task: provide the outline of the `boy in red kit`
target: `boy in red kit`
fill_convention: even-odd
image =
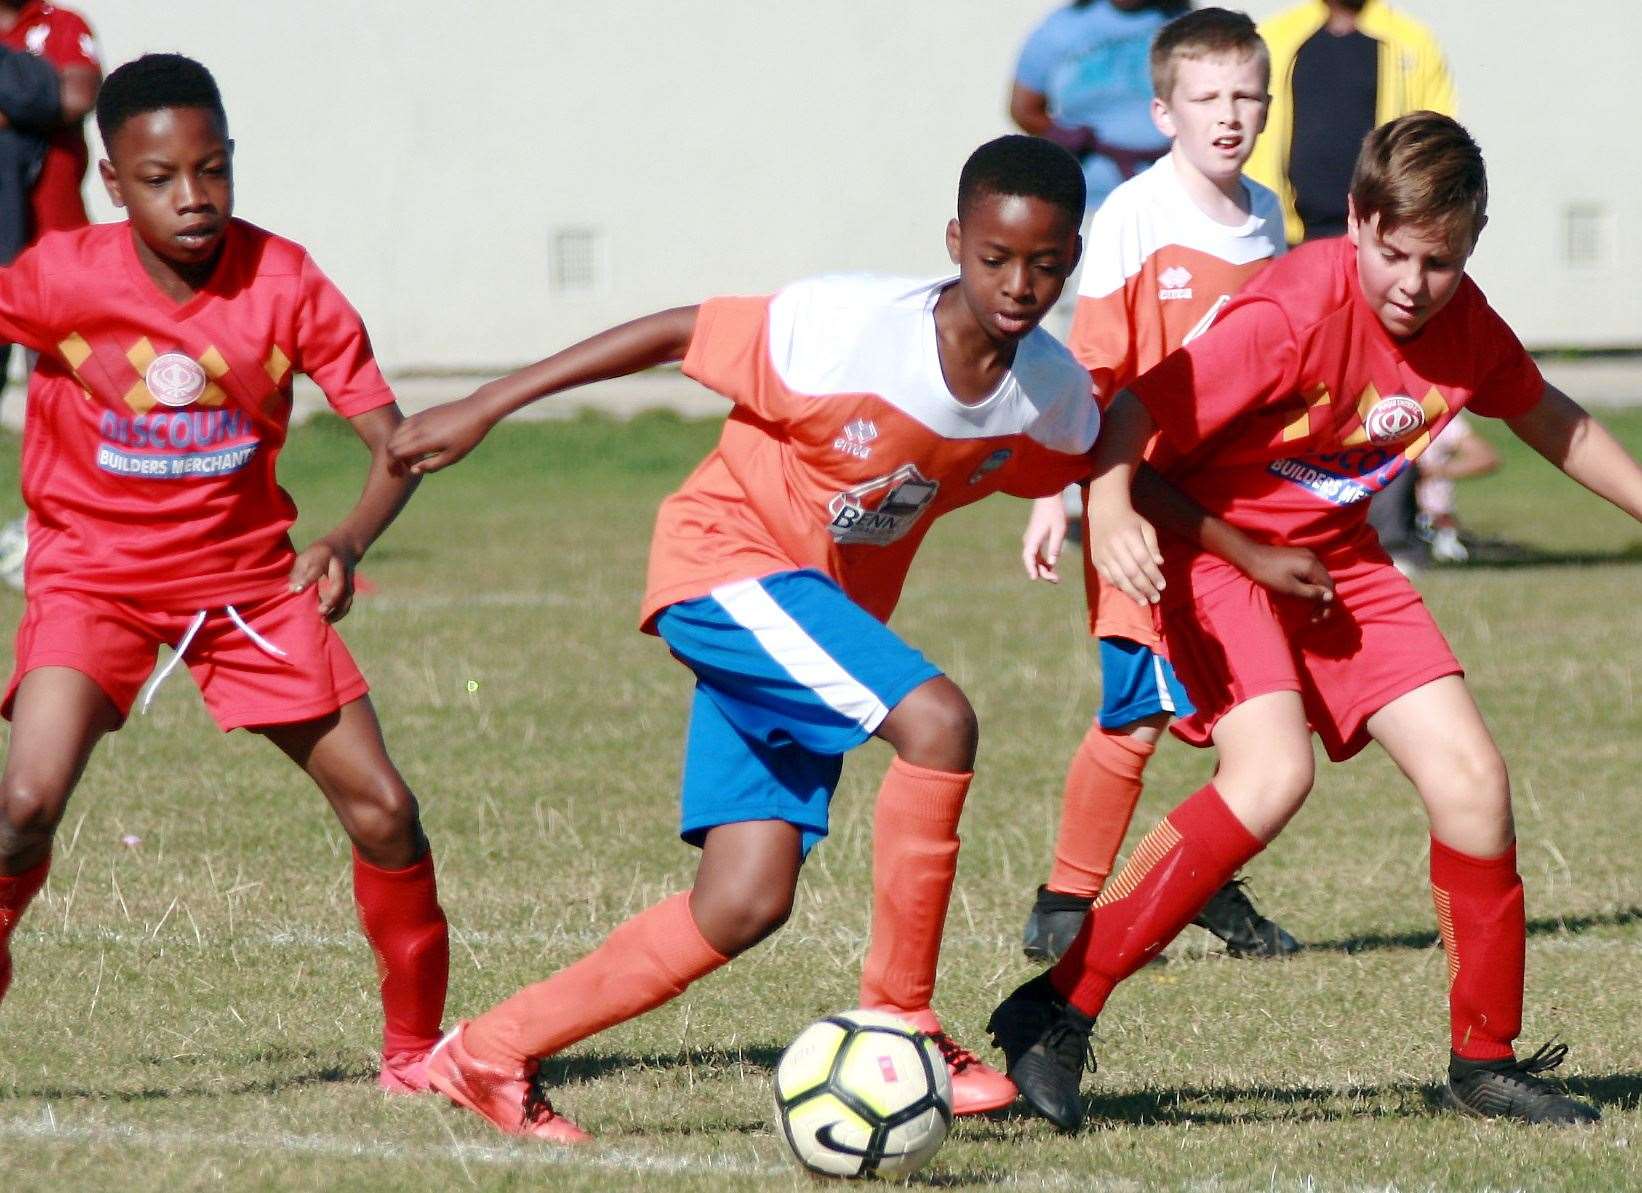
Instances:
[[[1270,66],[1265,46],[1247,15],[1211,6],[1182,16],[1161,28],[1151,45],[1152,119],[1173,142],[1166,157],[1113,191],[1091,220],[1069,348],[1090,373],[1103,403],[1203,328],[1238,289],[1284,250],[1281,209],[1273,192],[1244,178],[1242,169],[1265,122]],[[1037,894],[1024,931],[1025,952],[1034,959],[1056,961],[1071,943],[1111,870],[1141,794],[1144,770],[1169,720],[1192,713],[1191,701],[1164,652],[1148,609],[1102,581],[1085,559],[1085,587],[1092,629],[1098,638],[1103,703],[1067,769],[1052,869]],[[1211,898],[1197,919],[1237,956],[1283,956],[1300,948],[1292,936],[1257,911],[1236,878]],[[1035,503],[1022,550],[1028,577],[1052,582],[1067,523],[1064,503],[1052,497]]]
[[[998,491],[1037,497],[1085,474],[1100,419],[1085,370],[1039,326],[1077,261],[1085,184],[1075,159],[1047,141],[1012,135],[980,147],[965,165],[946,242],[959,275],[931,281],[861,276],[813,278],[765,298],[724,298],[649,316],[601,334],[444,407],[415,416],[395,433],[389,450],[420,472],[456,463],[509,411],[574,386],[682,359],[685,373],[735,402],[717,449],[660,508],[641,620],[697,676],[683,774],[681,836],[702,849],[695,885],[620,925],[594,953],[455,1029],[436,1049],[428,1067],[433,1086],[506,1131],[571,1144],[588,1136],[550,1107],[536,1082],[539,1059],[662,1004],[777,929],[787,917],[805,854],[828,830],[828,806],[846,751],[877,735],[896,750],[875,809],[873,930],[860,984],[860,1004],[897,1013],[934,1037],[952,1074],[956,1114],[993,1110],[1014,1101],[1015,1087],[948,1036],[931,1006],[939,947],[957,862],[959,816],[970,784],[978,725],[962,691],[886,626],[916,548],[936,517]]]
[[[0,996],[12,975],[7,939],[47,874],[53,835],[78,777],[100,737],[123,724],[164,643],[174,657],[150,682],[149,697],[179,661],[186,663],[221,729],[248,728],[270,739],[316,781],[354,844],[354,887],[363,929],[376,954],[386,1021],[380,1085],[395,1092],[425,1089],[425,1057],[439,1033],[448,967],[447,933],[415,799],[391,763],[361,675],[330,623],[348,612],[355,564],[411,495],[413,480],[393,473],[384,447],[400,417],[357,314],[300,247],[233,218],[232,149],[219,92],[206,68],[180,55],[150,55],[119,68],[104,85],[96,113],[109,157],[99,167],[111,198],[130,218],[48,238],[0,272],[0,334],[39,351],[24,434],[22,484],[30,519],[25,612],[17,637],[16,668],[0,708],[13,725],[0,791]],[[298,370],[312,377],[369,448],[373,462],[359,503],[332,532],[296,554],[286,534],[297,512],[274,478]]]
[[[1470,1114],[1564,1125],[1595,1121],[1600,1115],[1539,1075],[1562,1061],[1566,1046],[1547,1047],[1519,1062],[1512,1046],[1522,1027],[1525,915],[1505,766],[1442,633],[1366,524],[1367,499],[1414,460],[1462,407],[1505,420],[1518,436],[1590,490],[1642,518],[1642,470],[1598,423],[1551,385],[1463,270],[1485,222],[1487,187],[1481,151],[1452,118],[1420,111],[1382,126],[1366,139],[1353,176],[1348,237],[1307,244],[1273,265],[1236,297],[1211,329],[1134,383],[1111,407],[1091,489],[1092,556],[1104,579],[1157,606],[1171,655],[1198,707],[1175,732],[1218,753],[1216,776],[1156,826],[1097,900],[1078,938],[1055,968],[1017,990],[996,1010],[990,1028],[1031,1106],[1067,1130],[1083,1119],[1079,1083],[1093,1023],[1114,987],[1168,943],[1226,878],[1266,846],[1304,801],[1313,781],[1312,731],[1337,762],[1377,740],[1413,783],[1430,819],[1430,879],[1448,966],[1451,1043],[1446,1100]],[[1206,512],[1194,534],[1159,540],[1129,504],[1136,461],[1155,430],[1171,454],[1163,475]],[[1310,550],[1321,560],[1315,602],[1261,592],[1234,569],[1275,542]]]

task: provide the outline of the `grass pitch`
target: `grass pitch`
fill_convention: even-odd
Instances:
[[[871,795],[889,756],[876,742],[850,758],[835,806],[835,834],[812,855],[792,922],[774,939],[657,1012],[552,1061],[557,1103],[599,1137],[597,1149],[568,1153],[512,1142],[436,1099],[388,1099],[371,1084],[378,1026],[371,960],[353,922],[345,839],[306,780],[259,738],[218,734],[185,681],[99,751],[66,815],[50,883],[14,940],[18,979],[0,1014],[0,1187],[31,1189],[810,1189],[787,1165],[770,1124],[770,1071],[781,1047],[815,1016],[852,1005],[867,925]],[[1573,1043],[1568,1085],[1605,1109],[1600,1128],[1563,1133],[1465,1121],[1435,1108],[1446,1045],[1443,978],[1426,878],[1425,826],[1412,792],[1380,754],[1322,770],[1309,806],[1251,870],[1257,899],[1311,946],[1290,963],[1238,962],[1215,953],[1195,930],[1118,994],[1099,1026],[1089,1128],[1069,1138],[1020,1113],[961,1123],[920,1182],[955,1188],[1576,1189],[1641,1187],[1642,874],[1636,865],[1642,532],[1508,441],[1502,475],[1461,489],[1469,524],[1537,548],[1527,564],[1434,572],[1421,585],[1459,652],[1513,767],[1530,922],[1527,1046],[1555,1033]],[[473,1013],[588,950],[623,916],[688,883],[695,855],[675,839],[675,794],[689,674],[633,627],[654,507],[711,445],[716,426],[660,417],[507,427],[456,472],[431,479],[363,569],[378,590],[358,603],[343,630],[371,680],[394,755],[421,797],[453,931],[452,1018]],[[1030,893],[1046,871],[1063,768],[1097,702],[1078,582],[1029,589],[1015,561],[1024,505],[999,499],[955,516],[933,532],[894,625],[960,681],[982,715],[983,739],[937,1001],[953,1032],[985,1053],[981,1026],[996,1000],[1029,972],[1017,942]],[[293,435],[283,473],[305,512],[299,542],[326,528],[357,493],[362,456],[344,425],[322,420]],[[1137,833],[1203,780],[1209,757],[1173,743],[1154,762]],[[1610,419],[1642,451],[1642,414]],[[22,600],[5,594],[0,613],[14,624]]]

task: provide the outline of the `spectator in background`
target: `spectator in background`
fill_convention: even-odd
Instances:
[[[89,223],[81,189],[90,158],[82,124],[94,106],[103,75],[91,27],[79,13],[38,0],[0,0],[0,48],[13,63],[26,63],[36,85],[49,88],[49,102],[39,96],[26,118],[19,118],[0,97],[0,109],[15,126],[21,126],[29,146],[26,173],[5,164],[5,178],[0,180],[0,264],[8,264],[21,250],[47,232],[82,227]],[[0,580],[20,590],[27,547],[25,519],[20,518],[0,528]],[[12,345],[0,343],[0,387],[4,384]],[[24,373],[33,371],[31,354]]]
[[[1465,563],[1471,555],[1456,514],[1455,481],[1485,475],[1497,471],[1500,461],[1498,451],[1476,432],[1462,411],[1439,434],[1418,462],[1418,478],[1415,488],[1417,532],[1426,544],[1431,558],[1438,563]]]
[[[1366,133],[1392,119],[1423,108],[1454,116],[1456,98],[1444,58],[1431,32],[1385,0],[1306,0],[1274,15],[1258,25],[1272,58],[1272,100],[1267,128],[1248,163],[1247,174],[1276,191],[1283,204],[1289,243],[1345,233],[1347,191],[1356,157]]]
[[[50,65],[59,75],[60,106],[49,128],[46,154],[31,202],[35,238],[48,231],[83,227],[89,222],[81,191],[90,158],[82,124],[93,108],[103,74],[92,30],[80,13],[38,0],[0,0],[0,45],[26,51]]]
[[[29,209],[31,189],[37,179],[45,152],[45,133],[60,104],[58,78],[48,65],[0,43],[0,265],[7,264],[28,244],[32,223]],[[0,377],[3,377],[4,356],[0,353]]]
[[[1010,116],[1023,131],[1055,142],[1075,154],[1083,165],[1088,190],[1087,205],[1092,212],[1114,188],[1166,153],[1170,144],[1151,122],[1150,44],[1158,29],[1190,7],[1186,0],[1075,0],[1046,17],[1029,35],[1018,61],[1009,107]]]

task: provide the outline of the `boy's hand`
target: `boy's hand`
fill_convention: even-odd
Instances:
[[[396,428],[388,443],[388,452],[399,467],[420,475],[441,470],[459,461],[481,441],[494,424],[494,419],[487,410],[479,391],[467,398],[430,409],[409,417]]]
[[[1058,585],[1060,578],[1054,567],[1065,542],[1068,520],[1061,495],[1035,500],[1023,538],[1022,560],[1029,580],[1042,580]]]
[[[354,594],[354,572],[357,565],[357,555],[350,549],[327,538],[320,538],[299,554],[290,574],[290,588],[294,594],[317,585],[319,611],[329,622],[340,621],[350,610]]]
[[[1315,553],[1306,549],[1254,544],[1239,565],[1246,575],[1271,592],[1314,602],[1312,621],[1319,621],[1329,616],[1335,596],[1333,579]]]
[[[1098,516],[1092,506],[1085,530],[1090,547],[1091,560],[1101,577],[1140,604],[1158,603],[1165,583],[1160,567],[1162,558],[1153,526],[1131,509],[1121,509],[1111,514],[1103,512]]]

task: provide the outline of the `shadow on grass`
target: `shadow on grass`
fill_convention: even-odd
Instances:
[[[137,1089],[93,1088],[66,1086],[33,1086],[21,1083],[12,1083],[0,1088],[0,1101],[12,1099],[36,1099],[50,1101],[86,1100],[124,1104],[143,1104],[177,1099],[206,1098],[241,1095],[272,1095],[306,1087],[336,1084],[369,1083],[374,1090],[374,1074],[357,1069],[328,1066],[313,1071],[238,1082],[149,1086]]]
[[[1552,567],[1593,567],[1630,565],[1642,562],[1642,543],[1634,542],[1612,551],[1562,551],[1546,550],[1517,543],[1487,541],[1471,545],[1471,557],[1464,565],[1440,568],[1445,573],[1460,572],[1468,570],[1503,570]]]
[[[549,1058],[543,1065],[543,1075],[549,1085],[569,1084],[596,1080],[609,1075],[638,1070],[706,1069],[730,1074],[745,1068],[761,1069],[773,1072],[783,1051],[780,1047],[760,1045],[734,1049],[704,1048],[665,1054],[636,1055],[619,1053],[576,1054]]]
[[[1537,936],[1575,935],[1594,928],[1623,927],[1642,922],[1642,906],[1633,906],[1571,916],[1546,916],[1527,920],[1527,933],[1530,938]],[[1437,933],[1429,930],[1414,930],[1404,932],[1359,934],[1336,939],[1305,942],[1306,951],[1334,951],[1348,954],[1393,949],[1424,950],[1438,943]]]

